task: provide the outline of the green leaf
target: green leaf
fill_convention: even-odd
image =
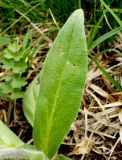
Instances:
[[[57,155],[55,159],[56,160],[72,160],[70,158],[66,157],[63,155]]]
[[[5,69],[9,70],[10,69],[13,67],[13,63],[12,59],[7,59],[3,57],[2,58],[2,64],[3,62],[2,68]]]
[[[5,95],[6,95],[10,92],[12,88],[10,83],[8,82],[1,82],[0,85],[0,92]]]
[[[64,136],[69,132],[70,126],[75,119],[76,116],[79,109],[83,93],[85,82],[87,70],[87,55],[86,38],[84,28],[84,18],[83,11],[80,9],[74,12],[63,27],[58,34],[57,38],[56,38],[52,47],[47,56],[41,73],[40,86],[39,96],[38,96],[35,114],[34,129],[34,140],[38,150],[42,150],[50,159],[54,156],[57,151],[60,144],[63,140]]]
[[[13,78],[13,76],[11,75],[6,75],[2,77],[1,80],[5,80],[6,82],[10,82]]]
[[[9,37],[5,36],[0,36],[0,45],[6,45],[10,43],[11,39]]]
[[[20,149],[16,148],[0,148],[0,158],[1,160],[12,159],[10,160],[17,159],[24,159],[39,160],[48,160],[45,156],[41,151],[26,149],[18,148]]]
[[[23,98],[24,94],[25,93],[20,90],[22,89],[17,88],[19,89],[13,89],[13,91],[10,96],[11,99],[14,100],[19,98]]]
[[[10,59],[14,58],[13,53],[14,52],[11,52],[7,47],[4,51],[3,57],[7,59]]]
[[[39,150],[38,153],[36,148],[35,145],[25,144],[19,147],[16,148],[21,149],[22,149],[30,151],[31,149],[34,153],[34,150],[36,152],[37,152],[36,155],[33,157],[28,159],[31,160],[49,160],[44,154],[41,150],[40,152]],[[38,155],[39,152],[41,153],[39,154]]]
[[[25,72],[25,71],[27,68],[28,67],[25,61],[16,61],[15,63],[14,61],[13,68],[13,72],[16,73],[21,73]]]
[[[40,85],[38,81],[38,77],[36,77],[31,83],[28,87],[25,93],[23,100],[23,110],[26,117],[30,124],[33,126],[34,116],[35,115],[36,101],[39,93],[39,89]]]
[[[14,75],[13,78],[12,83],[11,81],[12,88],[20,88],[26,85],[27,84],[26,79],[27,78],[21,78],[21,76],[19,75]]]
[[[15,42],[15,43],[9,45],[3,52],[4,52],[3,57],[5,57],[7,59],[11,59],[15,61],[20,61],[22,59],[26,59],[26,58],[29,54],[30,47],[28,47],[28,48],[23,50],[21,47],[21,45],[20,45]],[[15,49],[11,48],[15,45],[17,45],[17,48],[16,49],[14,48]]]
[[[1,146],[8,147],[15,147],[25,144],[10,130],[0,119],[0,148]]]
[[[13,52],[16,57],[16,53],[20,50],[21,46],[22,45],[20,45],[16,42],[9,44],[8,49],[12,52]]]

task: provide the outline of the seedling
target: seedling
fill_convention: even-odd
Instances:
[[[9,44],[6,49],[5,49],[1,55],[1,66],[3,70],[3,75],[1,79],[0,88],[0,96],[3,96],[9,98],[9,99],[14,100],[18,98],[22,98],[24,94],[24,92],[22,92],[22,87],[26,85],[26,77],[23,76],[23,74],[27,72],[28,64],[29,59],[32,58],[33,54],[36,54],[34,53],[37,49],[37,47],[35,47],[35,49],[32,48],[31,43],[31,31],[28,31],[24,38],[23,42],[21,43],[15,41],[15,42]]]
[[[2,82],[0,84],[0,90],[1,96],[5,96],[11,99],[14,99],[21,98],[23,94],[21,90],[21,89],[26,83],[26,79],[22,77],[23,72],[24,73],[28,66],[26,61],[25,60],[25,50],[22,49],[20,44],[19,44],[16,42],[9,44],[9,46],[3,51],[1,59],[2,59],[2,68],[4,69],[3,76],[1,80]]]
[[[7,158],[11,159],[16,158],[21,159],[19,158],[34,160],[68,160],[69,158],[57,154],[58,149],[64,137],[68,132],[72,123],[75,119],[77,115],[80,105],[83,93],[85,82],[87,70],[87,55],[86,38],[84,28],[84,17],[82,9],[77,9],[71,16],[66,23],[59,32],[56,39],[45,60],[43,68],[40,74],[40,83],[38,84],[35,79],[29,87],[24,98],[24,111],[26,116],[28,120],[33,126],[33,131],[34,145],[29,145],[25,144],[16,136],[0,121],[0,141],[1,147],[0,158]],[[39,89],[39,90],[35,92],[37,84]],[[6,156],[4,152],[6,148]],[[30,92],[28,91],[30,88]]]
[[[9,120],[10,118],[13,105],[13,101],[16,101],[16,99],[21,98],[23,98],[24,94],[24,93],[22,90],[23,87],[27,84],[26,77],[27,70],[29,67],[29,60],[33,58],[36,54],[42,45],[34,48],[33,46],[32,48],[31,39],[32,37],[31,30],[29,30],[24,37],[23,42],[20,43],[16,41],[12,43],[9,43],[7,47],[3,51],[1,54],[1,67],[3,72],[2,72],[3,74],[0,80],[0,96],[3,97],[9,101],[7,116],[7,122],[9,125]]]

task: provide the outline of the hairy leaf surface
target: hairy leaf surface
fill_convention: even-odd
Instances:
[[[34,140],[38,150],[42,150],[50,159],[54,156],[58,148],[64,137],[68,133],[71,124],[74,120],[76,116],[79,109],[81,100],[83,93],[86,76],[87,68],[87,53],[86,40],[84,28],[84,17],[82,9],[77,9],[71,16],[67,21],[58,34],[57,38],[56,38],[52,47],[47,56],[41,73],[40,84],[40,89],[35,112],[34,131]]]

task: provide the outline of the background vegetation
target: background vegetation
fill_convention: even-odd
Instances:
[[[99,154],[103,159],[110,158],[112,154],[118,157],[121,150],[121,144],[117,141],[121,136],[120,130],[118,123],[121,124],[120,108],[121,104],[117,105],[118,108],[113,111],[116,112],[117,116],[113,112],[112,107],[115,107],[118,102],[121,102],[121,94],[122,89],[121,85],[122,81],[121,75],[122,51],[122,23],[121,19],[122,15],[122,1],[118,0],[89,0],[32,0],[0,0],[0,25],[1,23],[0,32],[0,97],[0,119],[4,121],[18,135],[26,142],[31,139],[31,128],[25,119],[22,109],[22,102],[23,94],[30,83],[41,69],[47,52],[51,46],[53,41],[61,27],[70,15],[75,9],[81,8],[84,10],[85,20],[85,28],[87,36],[87,40],[89,60],[89,69],[84,99],[81,109],[84,112],[79,112],[78,120],[81,120],[81,115],[85,116],[84,107],[88,109],[89,113],[94,114],[102,115],[102,111],[106,110],[108,118],[106,117],[105,124],[95,132],[99,135],[94,141],[94,149],[88,150],[81,154],[91,153],[91,160],[95,156],[99,158]],[[77,159],[82,156],[72,149],[77,149],[76,141],[74,133],[77,133],[79,141],[83,138],[79,138],[81,134],[77,132],[75,132],[73,127],[73,136],[71,132],[66,138],[59,151],[60,152],[72,157],[72,156]],[[119,128],[114,128],[112,132],[110,132],[109,123],[114,126],[117,124]],[[105,148],[98,148],[102,146],[96,144],[97,141],[102,143]],[[89,126],[88,136],[90,137],[91,130],[95,130]],[[109,138],[113,139],[109,147]],[[99,138],[100,134],[97,133],[101,133],[104,138]],[[114,119],[110,118],[108,114],[112,115]],[[67,144],[72,141],[73,146]],[[68,151],[65,153],[64,148],[66,147]],[[112,108],[105,107],[109,104]],[[100,106],[98,107],[93,110],[94,106]],[[105,117],[100,116],[101,120]],[[84,131],[87,126],[84,125]],[[16,64],[16,61],[21,62]],[[28,131],[28,136],[25,135]],[[77,121],[75,123],[76,127]],[[107,124],[106,127],[104,125]]]

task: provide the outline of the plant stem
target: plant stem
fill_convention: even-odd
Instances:
[[[80,9],[81,7],[81,0],[78,0],[78,5]]]
[[[9,125],[11,114],[13,106],[12,104],[12,100],[10,98],[9,101],[7,116],[7,125]]]

